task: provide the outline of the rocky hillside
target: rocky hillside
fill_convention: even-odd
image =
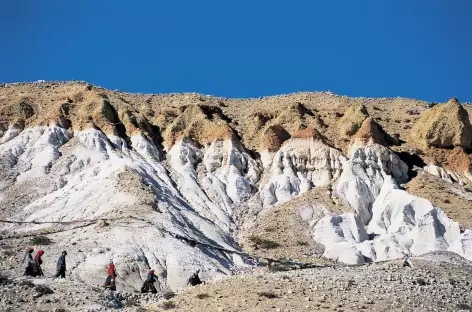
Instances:
[[[82,82],[41,82],[0,85],[0,201],[2,272],[11,277],[21,275],[18,265],[26,246],[46,249],[44,271],[52,275],[55,269],[55,260],[62,250],[68,250],[69,279],[93,286],[103,282],[108,259],[113,259],[117,265],[119,290],[132,292],[139,289],[149,267],[157,271],[160,291],[180,291],[193,271],[202,269],[201,277],[208,281],[216,281],[246,269],[255,262],[266,259],[312,263],[339,263],[354,265],[402,258],[406,254],[418,256],[435,251],[449,251],[472,261],[472,155],[472,106],[460,104],[456,98],[441,104],[401,98],[351,98],[326,92],[302,93],[254,99],[228,99],[196,94],[132,94],[108,90]]]

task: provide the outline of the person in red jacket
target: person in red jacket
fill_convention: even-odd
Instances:
[[[42,258],[41,258],[44,253],[44,252],[41,248],[36,254],[34,258],[35,266],[34,264],[33,271],[33,276],[44,276],[43,272],[41,268],[42,260]]]
[[[109,265],[107,271],[107,277],[103,286],[103,287],[107,288],[111,290],[116,290],[115,280],[117,275],[116,273],[115,266],[112,259],[110,259]]]

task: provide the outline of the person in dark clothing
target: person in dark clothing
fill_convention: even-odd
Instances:
[[[187,284],[191,286],[195,286],[201,284],[205,284],[205,282],[202,282],[199,277],[198,275],[200,271],[201,270],[197,270],[189,279]]]
[[[33,268],[35,263],[33,259],[32,254],[34,250],[33,248],[28,248],[30,249],[27,249],[26,253],[23,259],[22,263],[24,267],[24,276],[33,276]]]
[[[154,284],[157,280],[158,279],[156,275],[153,273],[155,272],[152,268],[148,273],[146,280],[145,280],[143,285],[141,288],[141,292],[144,293],[149,293],[149,292],[153,293],[157,293],[157,290]]]
[[[110,259],[109,265],[107,271],[107,277],[103,286],[103,287],[108,288],[112,290],[116,290],[115,280],[117,275],[116,273],[115,266],[112,259]]]
[[[403,263],[403,267],[408,267],[412,268],[412,265],[408,255],[405,255]]]
[[[56,278],[61,277],[61,278],[65,278],[66,266],[66,258],[67,252],[65,251],[64,250],[58,260],[57,265],[57,272],[55,276]]]
[[[43,262],[41,257],[44,253],[44,252],[41,248],[36,254],[34,260],[33,272],[33,276],[44,276],[41,266],[42,262]]]

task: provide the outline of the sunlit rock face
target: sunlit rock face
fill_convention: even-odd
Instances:
[[[139,287],[149,267],[158,272],[160,287],[176,290],[184,286],[191,273],[200,268],[203,279],[210,281],[232,274],[234,267],[247,265],[244,258],[230,251],[241,251],[238,241],[240,232],[250,229],[249,224],[276,205],[294,203],[294,197],[322,190],[330,204],[347,209],[329,209],[320,198],[311,203],[311,212],[303,215],[313,239],[324,246],[324,257],[352,264],[401,258],[406,254],[418,255],[436,250],[450,250],[472,261],[472,236],[470,230],[461,231],[458,224],[427,199],[415,196],[398,187],[408,180],[408,167],[393,150],[390,137],[369,115],[369,107],[356,104],[347,109],[340,99],[322,93],[318,106],[328,101],[326,111],[297,102],[310,99],[311,95],[302,95],[295,104],[282,102],[274,113],[269,105],[262,112],[241,112],[241,116],[259,116],[255,125],[239,117],[220,99],[216,101],[195,95],[160,97],[155,95],[130,105],[126,94],[113,94],[80,85],[71,94],[41,103],[43,111],[36,104],[0,105],[0,116],[7,116],[7,123],[0,126],[0,212],[5,219],[32,223],[2,225],[2,230],[16,235],[49,231],[54,242],[48,251],[52,256],[68,249],[70,274],[89,284],[102,283],[104,269],[110,258],[116,262],[121,288],[132,291]],[[463,185],[470,183],[470,155],[462,149],[466,136],[454,137],[458,129],[449,139],[457,149],[446,164],[429,165],[422,169],[448,182]],[[47,261],[44,269],[54,271],[54,263]]]
[[[118,274],[125,279],[129,288],[138,288],[149,267],[156,268],[162,278],[163,287],[176,289],[185,285],[188,272],[198,268],[202,268],[211,279],[230,273],[231,257],[218,252],[204,253],[176,238],[175,234],[194,240],[216,245],[231,250],[238,247],[228,234],[225,221],[229,224],[229,214],[224,213],[211,215],[213,219],[208,219],[186,200],[176,188],[167,170],[160,160],[161,156],[156,146],[141,135],[131,137],[132,147],[116,146],[117,140],[95,129],[78,130],[73,137],[65,129],[53,126],[27,129],[0,145],[2,159],[7,159],[2,164],[16,176],[16,180],[5,186],[3,191],[7,195],[13,195],[7,190],[23,185],[40,189],[37,198],[24,206],[17,208],[11,219],[35,222],[78,222],[103,218],[109,220],[110,226],[101,230],[91,226],[73,235],[66,231],[57,235],[58,247],[70,250],[69,241],[76,241],[75,248],[82,251],[69,254],[69,264],[73,274],[87,282],[96,284],[101,278],[104,264],[112,257],[117,264]],[[29,226],[10,226],[11,231],[40,230],[47,227],[48,223]],[[237,175],[228,167],[229,187],[238,187]],[[212,221],[220,221],[221,226]],[[0,200],[7,199],[3,195]]]
[[[297,138],[288,140],[272,158],[268,182],[263,186],[261,195],[265,206],[285,202],[298,195],[308,191],[317,186],[325,186],[337,180],[341,174],[342,170],[342,164],[346,159],[339,150],[330,147],[318,139],[312,138]]]

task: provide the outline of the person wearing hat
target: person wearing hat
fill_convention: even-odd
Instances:
[[[66,266],[66,258],[67,252],[65,251],[64,250],[58,260],[57,265],[57,272],[55,276],[56,278],[61,277],[61,278],[65,278]]]
[[[32,276],[33,274],[33,267],[35,263],[33,259],[32,254],[34,250],[33,248],[28,248],[22,261],[22,262],[24,269],[24,276]]]
[[[153,293],[157,293],[157,290],[154,284],[157,280],[158,279],[156,275],[153,273],[155,272],[154,269],[150,269],[152,270],[149,270],[146,280],[145,280],[143,285],[141,288],[141,292],[144,293],[149,293],[149,292]]]
[[[103,286],[103,287],[108,288],[112,290],[116,290],[115,280],[117,275],[116,273],[115,266],[113,262],[113,259],[110,259],[107,271],[107,277]]]

